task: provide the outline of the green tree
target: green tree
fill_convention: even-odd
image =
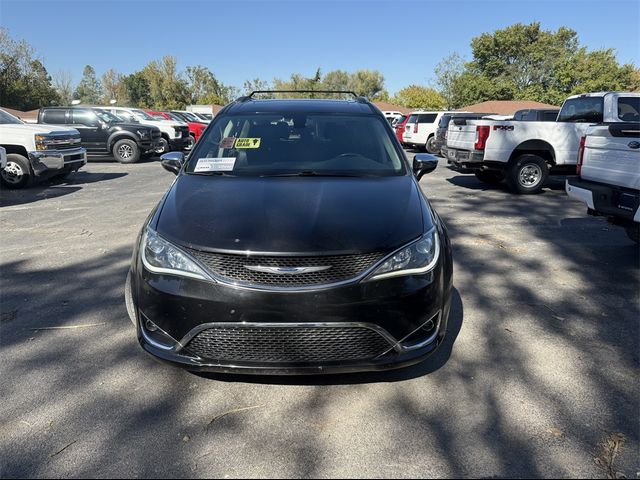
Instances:
[[[102,87],[96,76],[94,68],[90,65],[86,65],[83,70],[83,75],[74,93],[74,97],[82,103],[85,104],[96,104],[100,102],[102,95]]]
[[[150,62],[142,69],[141,74],[145,79],[149,87],[149,98],[151,103],[151,107],[161,110],[177,109],[182,108],[190,102],[190,98],[187,83],[182,76],[177,70],[177,61],[175,57],[171,56],[164,56],[160,61],[155,60]]]
[[[381,97],[387,95],[387,94],[384,88],[384,76],[378,70],[364,70],[358,70],[352,74],[349,84],[351,90],[355,92],[358,95],[364,96],[372,100],[377,100]]]
[[[433,110],[439,110],[445,108],[445,101],[441,94],[432,88],[415,85],[411,85],[402,89],[391,99],[392,103],[397,103],[397,104],[412,108],[419,108]]]
[[[350,89],[351,87],[350,83],[351,79],[351,75],[347,72],[342,70],[333,70],[335,71],[330,71],[325,74],[322,80],[323,88],[329,90],[340,90],[345,91]]]
[[[580,45],[576,32],[566,27],[561,27],[554,31],[542,29],[540,23],[535,22],[527,25],[520,23],[476,37],[471,41],[473,59],[464,66],[464,70],[461,74],[458,67],[448,68],[446,58],[442,70],[447,73],[454,72],[452,83],[437,81],[443,93],[452,108],[491,99],[526,99],[559,105],[570,94],[602,90],[633,90],[638,88],[638,68],[632,64],[620,65],[612,49],[589,51]]]
[[[463,59],[459,54],[455,52],[444,59],[435,67],[436,83],[439,92],[445,101],[446,107],[453,108],[455,100],[454,91],[454,86],[465,70],[465,65]]]
[[[124,77],[121,82],[117,98],[119,104],[127,105],[135,107],[148,108],[152,106],[152,101],[149,93],[150,89],[149,83],[142,73],[143,72],[136,72]]]
[[[13,40],[6,29],[0,27],[0,105],[21,110],[27,110],[58,103],[60,98],[52,85],[52,80],[42,62],[36,58],[35,51],[23,40],[19,41]]]
[[[187,87],[190,104],[227,104],[231,99],[233,90],[229,87],[225,86],[222,82],[218,81],[214,74],[206,67],[198,66],[186,67]]]
[[[242,90],[244,95],[250,95],[253,91],[268,90],[272,89],[268,82],[259,78],[255,78],[251,80],[245,80]]]

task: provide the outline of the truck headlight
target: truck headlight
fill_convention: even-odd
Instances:
[[[398,276],[420,274],[426,273],[433,269],[436,265],[439,257],[439,238],[435,227],[425,234],[418,240],[391,255],[367,277],[366,281],[376,280]]]
[[[177,247],[161,237],[153,230],[149,227],[147,227],[143,236],[141,244],[141,255],[144,266],[150,271],[154,273],[162,273],[183,276],[205,280],[211,279],[202,268],[197,265],[195,261]]]
[[[50,139],[47,135],[37,134],[34,136],[35,142],[36,150],[47,150],[47,143]]]

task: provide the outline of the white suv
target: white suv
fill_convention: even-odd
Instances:
[[[403,135],[403,144],[412,147],[419,149],[426,149],[429,153],[434,154],[438,153],[438,149],[435,143],[436,137],[436,133],[440,119],[443,115],[454,113],[446,111],[417,111],[412,113],[407,121]]]
[[[191,148],[193,141],[189,134],[188,125],[185,123],[167,120],[159,120],[147,114],[143,109],[124,107],[98,107],[115,115],[127,122],[138,123],[158,127],[161,132],[160,148],[156,152],[160,154],[171,151],[180,151]]]

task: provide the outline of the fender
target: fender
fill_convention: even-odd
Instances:
[[[109,151],[110,151],[114,143],[122,138],[126,138],[134,141],[138,145],[140,145],[140,138],[133,133],[125,130],[119,130],[110,134],[110,135],[107,141],[107,146]]]

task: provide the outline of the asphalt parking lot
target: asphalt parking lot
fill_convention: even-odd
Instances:
[[[0,199],[1,242],[0,257],[1,333],[0,477],[445,477],[601,477],[619,472],[632,479],[640,471],[639,292],[639,250],[620,229],[586,215],[582,204],[567,199],[561,179],[553,179],[539,196],[517,196],[447,169],[444,162],[420,183],[448,226],[454,248],[455,288],[452,317],[446,342],[432,358],[420,365],[391,373],[321,377],[284,377],[200,376],[156,362],[139,348],[123,302],[123,288],[133,243],[143,221],[174,178],[155,161],[132,165],[92,161],[68,182],[51,182],[23,191],[2,191]]]

